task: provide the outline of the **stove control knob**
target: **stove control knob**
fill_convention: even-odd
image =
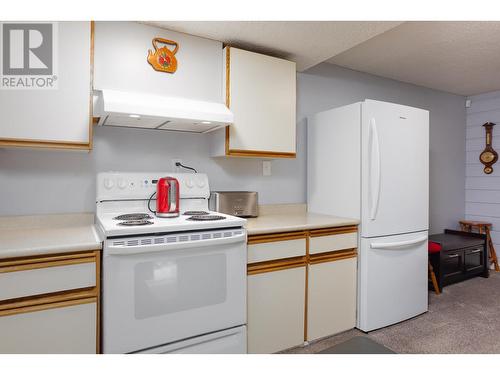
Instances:
[[[117,184],[119,188],[123,190],[124,189],[125,189],[127,185],[125,180],[121,179],[118,179],[118,180]]]
[[[197,181],[197,185],[200,189],[201,188],[205,187],[205,180],[203,179],[198,179]]]
[[[109,190],[113,188],[114,184],[113,180],[109,178],[105,178],[104,181],[104,187]]]
[[[194,184],[193,180],[192,179],[188,179],[185,181],[185,185],[190,189],[193,188]]]

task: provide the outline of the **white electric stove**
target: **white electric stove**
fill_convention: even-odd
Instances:
[[[96,223],[105,238],[103,252],[102,317],[103,353],[246,353],[246,242],[245,219],[209,211],[208,202],[210,192],[207,175],[203,174],[149,173],[126,173],[111,172],[97,174]],[[180,187],[180,216],[175,218],[158,218],[148,209],[156,206],[155,200],[150,198],[156,190],[156,181],[163,176],[170,176],[178,179]]]

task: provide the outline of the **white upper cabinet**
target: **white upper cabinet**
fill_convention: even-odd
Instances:
[[[222,86],[222,43],[220,42],[176,32],[135,22],[95,22],[95,49],[94,90],[101,90],[108,89],[120,91],[144,93],[223,103]],[[155,44],[157,49],[165,47],[171,52],[164,51],[168,54],[169,62],[176,61],[177,65],[175,71],[169,72],[155,70],[148,60],[149,51],[155,53]]]
[[[52,25],[52,30],[47,34],[22,28],[25,23],[0,23],[5,41],[9,39],[10,47],[9,59],[5,55],[1,73],[2,85],[0,92],[0,110],[2,117],[0,124],[0,146],[8,147],[13,146],[77,149],[90,149],[92,144],[91,72],[92,64],[92,39],[91,22],[55,22],[45,24]],[[31,68],[47,68],[46,60],[52,49],[52,74],[38,75]],[[40,88],[26,87],[31,82],[42,83],[39,78],[52,80],[53,88]],[[17,88],[5,87],[6,81],[11,82],[24,82],[25,87],[21,88],[18,83]],[[7,65],[22,70],[7,72],[5,69]],[[45,52],[33,48],[38,43]],[[22,40],[28,37],[29,43],[25,45]],[[26,47],[32,45],[33,51]]]
[[[225,129],[214,133],[212,141],[212,156],[234,156],[276,158],[289,157],[295,157],[296,151],[296,66],[294,62],[226,46],[223,53],[224,68],[224,87],[226,98],[226,104],[234,114],[234,123]]]

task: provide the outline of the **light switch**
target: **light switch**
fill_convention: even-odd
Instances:
[[[271,161],[263,161],[263,176],[271,176]]]

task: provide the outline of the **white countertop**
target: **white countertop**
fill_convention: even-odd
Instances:
[[[81,214],[66,214],[23,216],[12,216],[0,217],[0,258],[7,258],[71,252],[102,249],[102,241],[94,226],[94,216],[91,212]]]
[[[359,220],[355,219],[306,212],[308,207],[304,204],[285,204],[283,205],[267,205],[259,206],[259,216],[256,218],[248,218],[246,226],[248,235],[295,231],[354,225],[359,225]]]

